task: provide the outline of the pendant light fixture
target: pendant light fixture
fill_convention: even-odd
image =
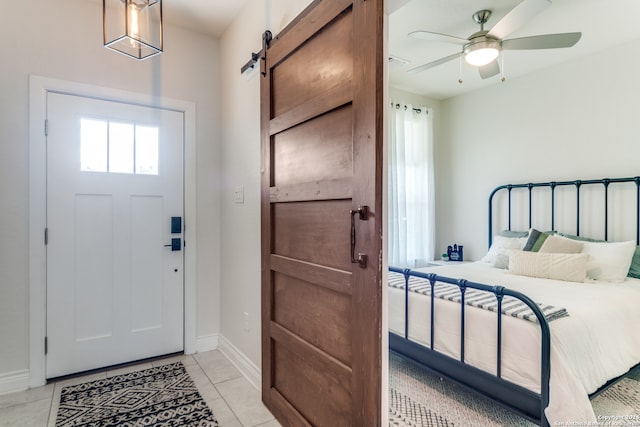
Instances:
[[[138,60],[142,60],[163,52],[163,39],[162,0],[103,0],[103,36],[104,46],[108,48]]]

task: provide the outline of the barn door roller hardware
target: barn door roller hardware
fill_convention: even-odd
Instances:
[[[257,53],[252,52],[251,55],[251,59],[245,64],[241,67],[241,74],[245,75],[245,73],[253,71],[255,68],[258,60],[262,51],[261,51]]]
[[[268,29],[263,35],[263,49],[258,52],[251,52],[251,59],[241,67],[241,74],[245,75],[250,73],[256,69],[258,60],[262,57],[262,60],[264,60],[264,56],[263,54],[266,48],[268,48],[273,38],[272,34]]]

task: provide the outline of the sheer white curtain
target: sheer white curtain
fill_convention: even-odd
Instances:
[[[389,265],[399,267],[419,267],[427,261],[434,259],[435,239],[435,213],[433,139],[433,110],[424,107],[416,108],[411,105],[393,102],[389,111],[389,188]]]

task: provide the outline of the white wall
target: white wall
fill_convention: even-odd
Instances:
[[[389,100],[394,101],[412,104],[415,107],[425,107],[432,108],[436,110],[440,108],[441,101],[437,100],[424,96],[405,91],[394,87],[389,87]]]
[[[29,369],[28,304],[28,208],[29,74],[194,102],[197,109],[197,232],[198,236],[197,257],[197,336],[202,337],[212,336],[219,331],[220,212],[219,207],[220,170],[219,143],[219,42],[215,39],[172,27],[165,27],[165,52],[156,58],[139,63],[102,47],[102,9],[99,1],[59,0],[3,2],[3,22],[0,28],[0,170],[0,303],[0,375]]]
[[[488,195],[493,188],[502,184],[553,180],[635,176],[640,174],[640,133],[637,96],[640,92],[640,51],[637,41],[532,74],[442,102],[441,138],[437,142],[437,188],[440,193],[437,211],[438,243],[442,248],[453,242],[464,244],[466,259],[479,260],[487,250],[487,225]]]
[[[261,362],[260,297],[261,282],[260,211],[260,77],[256,76],[248,81],[240,73],[240,69],[250,58],[251,53],[259,51],[262,45],[262,35],[267,28],[275,35],[307,6],[312,0],[249,0],[242,12],[225,32],[221,39],[222,113],[222,139],[221,160],[223,181],[221,193],[222,239],[221,264],[222,299],[221,314],[221,347],[227,342],[236,349],[251,367],[259,370]],[[233,203],[233,191],[238,186],[244,186],[244,204]],[[248,318],[248,331],[245,327],[245,312]]]

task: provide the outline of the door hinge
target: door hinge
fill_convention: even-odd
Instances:
[[[44,338],[44,354],[46,355],[48,352],[48,338],[46,335]]]
[[[45,228],[44,233],[44,244],[47,245],[48,243],[48,228]]]
[[[48,136],[48,119],[45,119],[44,124],[44,132],[45,136]]]

